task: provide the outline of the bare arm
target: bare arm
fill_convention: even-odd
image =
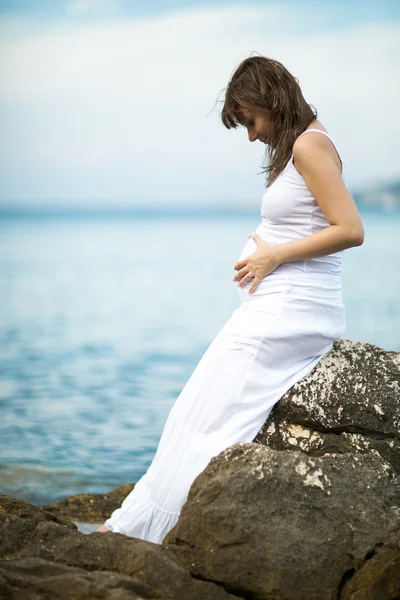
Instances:
[[[362,245],[364,238],[364,231],[361,219],[356,205],[343,180],[336,159],[336,152],[328,138],[319,134],[310,133],[297,139],[293,149],[294,159],[298,170],[322,211],[330,225],[322,230],[300,239],[275,246],[276,258],[279,264],[299,260],[305,260],[333,253],[354,246]]]

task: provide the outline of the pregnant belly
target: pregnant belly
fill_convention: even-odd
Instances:
[[[288,266],[287,264],[282,264],[270,274],[261,280],[253,294],[248,293],[251,286],[251,282],[249,282],[242,287],[237,287],[237,291],[240,299],[242,302],[246,302],[257,297],[264,295],[275,295],[287,290],[288,282],[285,276]],[[242,260],[254,253],[257,248],[256,242],[250,237],[246,242],[237,260]],[[260,235],[259,231],[255,231]]]
[[[251,238],[250,237],[244,246],[237,260],[242,260],[252,254],[256,250],[257,246],[256,242]]]
[[[257,248],[257,244],[252,238],[248,238],[248,239],[243,248],[237,260],[241,260],[245,258],[254,253]],[[277,243],[272,235],[270,231],[269,232],[261,222],[253,232],[256,233],[265,241],[273,245]]]
[[[245,244],[237,260],[242,260],[246,258],[250,255],[253,254],[257,247],[256,242],[250,237]],[[251,286],[251,282],[249,282],[242,287],[237,286],[237,291],[241,302],[246,302],[250,300],[253,296],[248,293]],[[260,286],[254,293],[254,295],[259,295],[262,291]]]

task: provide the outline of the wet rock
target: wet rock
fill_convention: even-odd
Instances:
[[[18,600],[32,600],[47,598],[54,600],[72,597],[76,600],[99,598],[114,600],[123,600],[130,598],[167,598],[173,600],[191,599],[196,600],[237,600],[217,584],[198,580],[192,577],[189,571],[175,561],[173,553],[160,545],[118,534],[93,533],[89,535],[79,533],[74,524],[33,505],[4,496],[0,496],[0,555],[2,559],[0,575],[0,597]],[[68,589],[75,591],[68,596]],[[69,568],[62,569],[62,564]]]
[[[111,514],[115,509],[119,507],[124,499],[130,492],[133,488],[135,484],[125,484],[105,494],[93,494],[87,493],[74,495],[66,498],[61,499],[54,503],[45,505],[42,508],[57,515],[62,516],[77,522],[94,523],[103,523]]]
[[[318,364],[309,375],[296,384],[275,406],[268,419],[256,437],[255,442],[280,450],[299,450],[313,456],[319,456],[329,453],[368,453],[375,449],[400,475],[400,353],[387,351],[367,343],[341,339],[335,341],[333,347]]]
[[[367,454],[330,454],[314,458],[297,451],[278,451],[252,443],[232,446],[213,459],[194,482],[177,524],[165,537],[163,544],[175,552],[176,559],[196,577],[221,583],[227,591],[262,600],[336,600],[349,573],[357,572],[364,564],[371,551],[379,545],[400,547],[400,492],[397,480],[390,466],[374,450]]]

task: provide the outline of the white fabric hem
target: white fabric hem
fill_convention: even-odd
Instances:
[[[178,520],[180,513],[166,510],[149,501],[143,502],[135,502],[128,507],[118,518],[116,522],[113,522],[112,517],[103,524],[114,533],[120,533],[130,537],[134,537],[152,542],[160,544],[167,533],[175,525]]]

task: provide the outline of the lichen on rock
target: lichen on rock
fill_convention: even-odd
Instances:
[[[336,340],[331,351],[327,353],[310,374],[292,387],[276,405],[254,441],[281,450],[297,449],[314,456],[319,456],[330,453],[367,453],[374,449],[400,474],[400,354],[386,351],[376,346],[361,342],[353,342],[342,338]]]

